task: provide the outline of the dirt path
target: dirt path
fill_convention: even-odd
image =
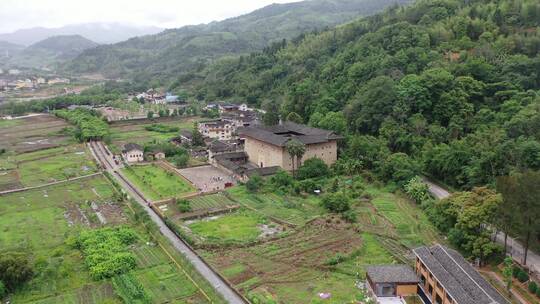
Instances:
[[[498,284],[498,285],[504,289],[506,288],[506,285],[502,278],[501,278],[495,273],[491,271],[481,270],[480,271],[480,272],[486,275],[495,280]],[[522,297],[519,293],[512,289],[511,293],[514,298],[510,300],[515,300],[520,303],[523,304],[529,304],[529,302]],[[506,295],[503,296],[507,297]]]
[[[99,172],[87,175],[59,181],[48,183],[36,186],[30,187],[21,188],[17,189],[13,189],[4,191],[0,191],[0,195],[2,195],[19,192],[27,191],[41,188],[55,185],[59,184],[78,180],[92,177],[103,174],[100,172]]]

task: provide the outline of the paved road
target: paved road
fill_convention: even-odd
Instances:
[[[98,160],[106,165],[106,169],[116,180],[125,191],[142,206],[159,228],[161,233],[168,238],[172,245],[186,257],[194,266],[197,270],[214,288],[218,292],[226,299],[228,303],[237,304],[242,304],[247,303],[232,289],[216,274],[180,239],[176,235],[173,231],[168,228],[160,217],[156,214],[154,210],[147,205],[147,200],[135,190],[132,186],[125,182],[122,175],[116,170],[116,166],[112,160],[111,156],[103,152],[104,145],[99,142],[90,144],[93,154]]]
[[[435,198],[439,199],[443,199],[448,197],[449,195],[450,197],[450,192],[438,185],[426,178],[423,178],[424,182],[428,185],[429,191]]]
[[[523,262],[524,254],[525,251],[523,246],[519,242],[512,238],[508,236],[507,242],[508,254],[518,261]],[[430,193],[437,199],[443,199],[450,196],[450,192],[435,183],[431,181],[426,178],[424,178],[425,183],[428,185]],[[529,250],[527,256],[527,261],[526,265],[530,267],[530,269],[538,274],[540,271],[540,256],[536,253]],[[495,238],[498,243],[504,245],[504,233],[498,232]]]

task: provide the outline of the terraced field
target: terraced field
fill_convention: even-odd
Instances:
[[[338,253],[345,257],[352,256],[362,262],[364,257],[355,253],[363,244],[363,237],[354,230],[348,228],[336,218],[327,223],[323,218],[309,224],[297,232],[293,232],[289,236],[254,246],[248,247],[208,251],[202,251],[208,260],[224,274],[230,281],[251,298],[268,298],[280,303],[320,303],[319,293],[330,293],[332,297],[323,303],[348,303],[355,299],[357,289],[355,285],[355,276],[332,271],[332,267],[328,264]],[[383,248],[373,253],[369,251],[364,254],[371,259],[371,254],[379,256],[378,261],[384,262],[393,260],[379,258],[389,256]],[[346,271],[359,271],[355,262],[351,262],[351,266]]]
[[[255,209],[266,215],[275,217],[293,224],[302,225],[308,221],[326,212],[319,206],[319,198],[314,196],[308,196],[307,198],[303,198],[296,196],[283,197],[272,193],[264,193],[264,195],[254,194],[248,192],[245,187],[235,187],[228,190],[229,193],[232,199],[239,203]]]
[[[235,202],[231,200],[225,195],[221,193],[205,195],[195,197],[190,199],[190,204],[193,210],[194,211],[201,210],[216,209],[225,208],[232,205],[235,205]]]
[[[356,181],[364,195],[352,202],[351,207],[357,218],[356,223],[348,223],[336,215],[331,215],[320,207],[320,198],[314,195],[302,196],[281,196],[269,191],[249,193],[243,185],[229,189],[228,193],[233,201],[252,208],[263,214],[296,224],[297,228],[288,230],[281,238],[250,246],[227,247],[199,250],[215,267],[251,299],[257,299],[264,302],[266,298],[279,303],[354,303],[358,290],[355,286],[356,280],[365,276],[365,268],[370,265],[400,263],[410,263],[410,249],[421,244],[428,244],[434,241],[443,241],[418,207],[401,195],[392,193],[385,188],[379,188],[360,179]],[[319,293],[329,293],[332,297],[324,300],[319,297]],[[210,238],[218,232],[207,231]]]
[[[378,213],[386,219],[392,226],[403,245],[413,248],[423,244],[436,242],[440,243],[444,241],[423,212],[410,201],[399,196],[388,192],[383,189],[373,187],[369,187],[365,190],[373,196],[372,203]]]

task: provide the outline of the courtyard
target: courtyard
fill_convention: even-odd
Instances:
[[[187,179],[197,187],[199,191],[204,192],[210,192],[224,190],[228,185],[232,186],[236,184],[236,181],[233,176],[224,171],[209,165],[201,166],[182,169],[179,170],[180,174]]]

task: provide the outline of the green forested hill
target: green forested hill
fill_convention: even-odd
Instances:
[[[367,15],[380,11],[387,6],[396,3],[406,3],[411,0],[311,0],[296,3],[271,5],[242,16],[204,25],[188,26],[177,29],[166,30],[162,33],[134,38],[117,44],[100,46],[86,51],[66,66],[66,70],[78,73],[99,72],[111,77],[121,76],[148,75],[164,78],[196,68],[210,60],[227,55],[238,55],[260,50],[271,42],[295,37],[302,33],[324,28],[349,21],[363,15]]]
[[[279,104],[283,117],[300,117],[307,123],[348,134],[345,153],[349,158],[362,160],[363,164],[385,178],[400,182],[419,172],[427,173],[453,186],[465,188],[493,183],[495,176],[526,168],[540,169],[540,3],[536,0],[421,0],[411,6],[398,8],[394,7],[384,12],[322,33],[308,35],[299,41],[273,45],[261,52],[237,59],[222,60],[200,73],[193,73],[181,78],[180,84],[205,78],[196,88],[199,99],[221,99],[244,100],[270,109]]]

